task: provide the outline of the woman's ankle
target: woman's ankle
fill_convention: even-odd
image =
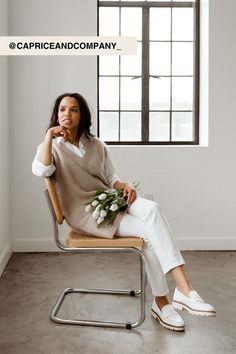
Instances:
[[[192,288],[191,284],[186,285],[182,286],[184,285],[178,285],[176,286],[179,291],[183,294],[187,296],[189,293],[189,292],[193,290],[193,286]]]
[[[157,305],[160,310],[166,305],[170,303],[169,302],[166,296],[157,296],[156,298],[155,296],[155,301]]]

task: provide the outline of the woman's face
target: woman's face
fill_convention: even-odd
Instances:
[[[78,102],[75,98],[71,97],[64,97],[61,101],[59,106],[58,113],[58,120],[59,124],[69,130],[73,130],[78,129],[79,124],[80,120],[80,110]]]

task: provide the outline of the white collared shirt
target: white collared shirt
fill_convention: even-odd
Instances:
[[[41,143],[37,148],[37,152],[32,164],[32,170],[33,174],[39,177],[47,177],[52,175],[56,169],[56,167],[53,163],[50,165],[45,165],[37,159],[42,145]],[[85,156],[86,148],[82,141],[82,139],[80,139],[79,143],[79,147],[78,147],[67,141],[65,142],[63,138],[64,137],[59,137],[55,138],[57,144],[66,144],[64,145],[82,159]],[[110,188],[113,188],[114,183],[119,180],[119,177],[115,174],[114,169],[113,167],[112,170],[108,170],[107,183]]]

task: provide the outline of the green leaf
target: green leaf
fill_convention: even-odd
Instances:
[[[108,225],[113,224],[114,221],[116,217],[117,213],[118,212],[113,211],[109,211],[109,212],[107,216],[108,221]]]

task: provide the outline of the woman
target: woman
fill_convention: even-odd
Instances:
[[[53,175],[59,195],[62,201],[63,211],[68,225],[75,231],[106,237],[135,235],[144,238],[145,242],[143,250],[146,270],[154,298],[152,306],[151,313],[159,322],[165,328],[176,331],[185,331],[185,323],[175,309],[186,310],[192,315],[207,316],[215,316],[216,312],[213,306],[206,303],[193,288],[185,273],[183,265],[185,264],[180,252],[174,243],[169,226],[157,203],[136,196],[136,189],[129,183],[121,182],[115,173],[105,144],[90,133],[91,115],[85,99],[79,94],[66,93],[56,99],[51,118],[51,122],[43,142],[39,147],[31,168],[35,175],[43,177]],[[90,213],[85,212],[84,203],[99,189],[105,190],[110,188],[123,189],[128,203],[127,213],[118,213],[113,225],[101,224],[98,228],[96,223],[91,217]],[[171,274],[176,284],[172,304],[167,300],[168,288],[165,276],[167,272]]]

